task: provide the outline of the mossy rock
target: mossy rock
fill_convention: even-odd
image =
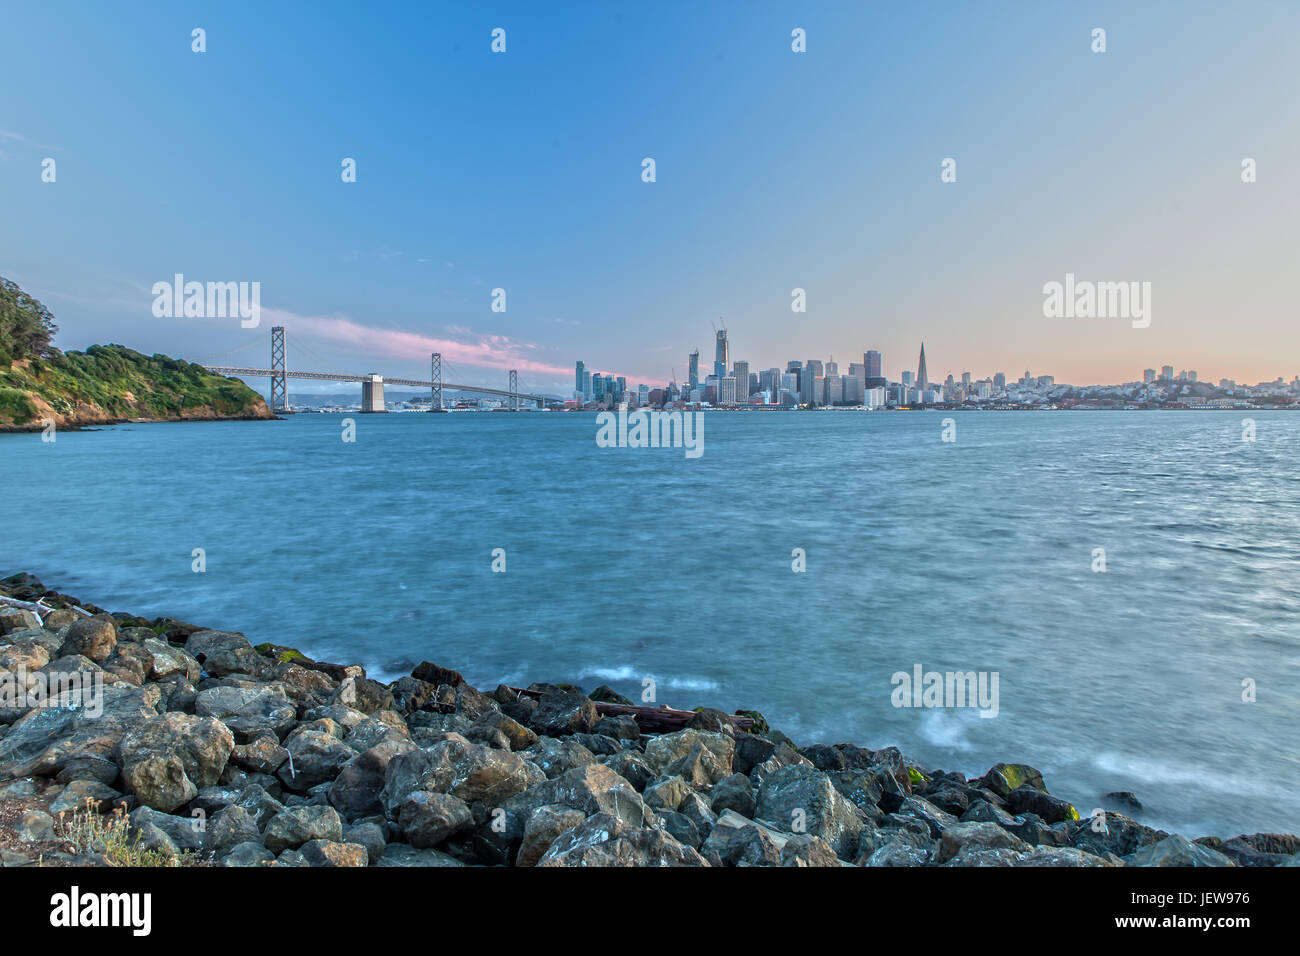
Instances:
[[[632,700],[618,693],[606,685],[600,685],[588,695],[591,700],[595,702],[618,704],[631,706],[634,705]]]
[[[1024,785],[1029,785],[1040,791],[1047,792],[1041,773],[1029,765],[998,763],[983,778],[983,785],[1004,798],[1012,791]]]
[[[735,715],[749,718],[754,722],[746,732],[753,734],[766,734],[770,732],[770,728],[762,713],[755,710],[736,710]]]
[[[278,646],[267,642],[255,646],[254,649],[260,654],[275,659],[277,663],[306,662],[311,663],[311,659],[294,648]]]

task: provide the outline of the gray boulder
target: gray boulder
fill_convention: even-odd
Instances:
[[[535,866],[559,835],[582,823],[587,815],[581,811],[567,807],[546,805],[534,809],[525,823],[521,845],[516,856],[515,865],[523,867]]]
[[[213,718],[171,712],[141,720],[125,732],[117,748],[117,761],[122,768],[123,778],[140,803],[164,812],[170,811],[192,799],[200,788],[216,785],[234,748],[233,735],[223,723]]]
[[[520,755],[471,743],[457,733],[427,748],[409,751],[394,756],[388,764],[380,800],[390,818],[394,818],[405,796],[417,790],[449,794],[471,805],[481,802],[490,807],[498,806],[506,799],[542,781],[545,775]]]
[[[539,867],[611,866],[628,867],[707,866],[707,862],[697,851],[678,842],[664,830],[656,828],[633,828],[610,814],[600,813],[559,835],[538,862]]]
[[[1007,849],[1019,853],[1030,850],[1030,846],[997,824],[989,822],[971,821],[973,822],[958,822],[945,828],[940,837],[936,860],[940,863],[947,863],[965,849],[976,850]]]
[[[385,786],[388,767],[394,757],[418,749],[412,741],[392,737],[345,761],[331,785],[328,796],[329,802],[350,820],[383,813],[385,808],[380,796]]]
[[[61,657],[75,656],[80,655],[96,662],[104,661],[111,655],[116,647],[118,630],[116,621],[108,614],[103,614],[80,619],[69,627],[59,653]]]
[[[275,860],[275,856],[257,841],[248,841],[234,846],[223,856],[219,858],[217,865],[224,867],[242,867],[265,866],[270,864]]]
[[[257,843],[261,838],[253,816],[245,809],[235,804],[223,808],[216,813],[207,824],[207,847],[220,857],[241,844],[250,842]]]
[[[594,704],[586,695],[559,690],[546,692],[539,700],[537,708],[528,718],[528,725],[539,734],[552,737],[581,732],[590,732],[600,718]]]
[[[288,700],[281,688],[267,685],[256,688],[213,687],[199,691],[195,700],[195,714],[201,717],[208,716],[222,721],[242,743],[269,732],[282,739],[297,722],[297,710]]]
[[[296,792],[303,792],[323,783],[333,781],[347,762],[356,756],[356,751],[334,735],[320,730],[306,730],[292,734],[284,743],[290,757],[282,764],[276,774],[285,787]]]
[[[312,840],[325,840],[340,843],[342,836],[342,821],[338,813],[332,807],[316,805],[286,808],[271,818],[266,827],[264,843],[267,849],[277,854],[289,849],[297,849]]]
[[[716,783],[709,792],[712,810],[719,813],[725,810],[732,810],[744,817],[753,818],[757,807],[757,799],[749,778],[745,774],[736,773]]]
[[[423,790],[417,790],[408,794],[401,802],[398,813],[398,827],[407,843],[419,849],[435,848],[454,835],[472,829],[473,818],[467,804],[455,796]]]
[[[780,769],[766,778],[760,787],[756,812],[758,818],[788,832],[814,834],[825,840],[842,859],[851,857],[865,823],[861,812],[838,792],[824,773],[818,772],[810,765],[791,765]]]
[[[1227,856],[1217,851],[1188,840],[1175,833],[1158,842],[1141,848],[1124,858],[1126,866],[1149,867],[1233,867],[1237,864]]]
[[[542,737],[533,745],[524,751],[522,755],[541,769],[549,780],[575,768],[594,762],[597,757],[584,746],[570,738]]]
[[[365,867],[370,863],[367,848],[361,845],[320,839],[314,839],[302,845],[300,852],[308,865],[315,867]]]

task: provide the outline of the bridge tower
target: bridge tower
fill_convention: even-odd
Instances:
[[[431,411],[437,412],[443,410],[442,391],[442,357],[440,352],[433,352],[431,356],[431,368],[432,400]]]
[[[271,358],[271,376],[270,407],[273,414],[282,414],[287,412],[286,363],[285,356],[285,330],[283,326],[272,327]]]
[[[509,409],[513,411],[518,409],[519,405],[518,392],[518,374],[517,370],[510,370],[509,375]]]

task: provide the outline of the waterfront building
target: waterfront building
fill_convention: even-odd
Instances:
[[[1005,373],[1000,372],[995,374],[993,381],[993,387],[1000,391],[1006,389],[1006,377]]]
[[[688,355],[688,384],[693,387],[699,384],[699,350],[695,349]]]
[[[733,405],[737,403],[737,399],[736,386],[737,380],[734,375],[730,375],[721,377],[719,392],[718,404],[723,405]]]

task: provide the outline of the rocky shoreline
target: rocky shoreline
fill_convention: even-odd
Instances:
[[[82,418],[66,418],[55,421],[56,428],[63,432],[92,431],[100,428],[120,425],[241,421],[272,421],[281,419],[267,410],[236,415],[227,415],[215,413],[199,414],[188,414],[166,417],[148,417],[134,418],[89,416]],[[43,421],[23,424],[0,424],[0,433],[26,434],[44,432],[48,426]]]
[[[979,778],[917,766],[894,747],[873,751],[849,744],[798,746],[754,712],[647,710],[602,686],[587,693],[569,684],[474,689],[456,671],[426,661],[388,685],[368,678],[360,666],[317,662],[286,646],[253,645],[240,634],[105,611],[44,587],[31,575],[14,575],[0,582],[0,687],[0,863],[6,865],[399,866],[1300,866],[1300,837],[1264,834],[1194,840],[1156,830],[1115,811],[1084,818],[1028,765],[1000,762]]]

